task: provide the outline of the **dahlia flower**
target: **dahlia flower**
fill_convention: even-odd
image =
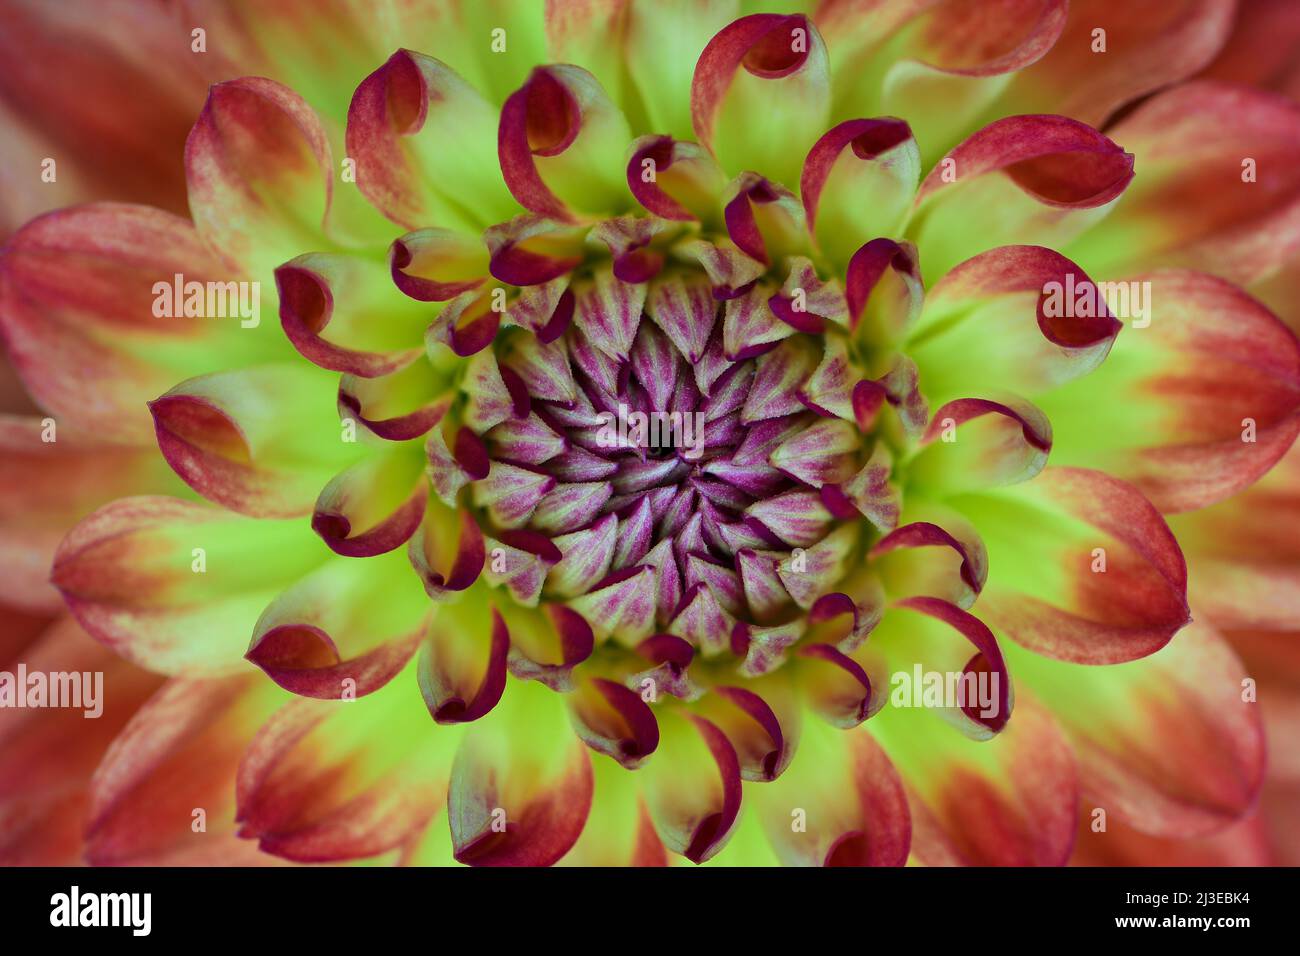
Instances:
[[[14,367],[45,416],[10,421],[6,442],[54,480],[29,492],[63,506],[23,510],[25,572],[6,597],[48,612],[47,577],[124,687],[110,746],[86,740],[85,854],[92,862],[286,860],[496,865],[722,863],[745,865],[1061,864],[1111,836],[1114,857],[1148,841],[1211,839],[1253,810],[1264,779],[1264,733],[1254,681],[1221,633],[1294,630],[1294,535],[1280,534],[1278,507],[1294,509],[1294,441],[1300,430],[1300,342],[1279,314],[1300,252],[1300,109],[1284,95],[1196,75],[1226,47],[1235,4],[1202,0],[1135,12],[1112,2],[849,0],[804,2],[519,2],[219,6],[187,10],[175,35],[218,74],[183,146],[190,220],[148,205],[96,202],[46,213],[16,231],[0,256],[0,323]],[[31,746],[79,735],[66,714]]]

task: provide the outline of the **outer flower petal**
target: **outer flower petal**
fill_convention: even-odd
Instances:
[[[1276,94],[1207,82],[1187,83],[1152,98],[1108,131],[1140,158],[1142,175],[1112,216],[1066,250],[1086,266],[1113,274],[1135,268],[1168,265],[1191,267],[1246,284],[1268,277],[1300,253],[1300,174],[1291,159],[1300,148],[1300,104]]]
[[[128,5],[88,8],[64,4],[54,7],[38,2],[18,2],[8,6],[4,34],[0,39],[0,110],[6,132],[0,151],[0,188],[6,196],[6,208],[0,215],[0,239],[39,213],[94,198],[150,203],[182,216],[186,213],[184,174],[177,157],[206,92],[206,84],[193,68],[195,59],[185,31],[171,18]],[[57,158],[58,181],[32,188],[45,157]]]
[[[1253,806],[1264,771],[1264,737],[1257,702],[1244,700],[1244,668],[1211,626],[1198,621],[1188,626],[1171,644],[1147,658],[1103,671],[1015,652],[1014,662],[1023,684],[1051,703],[1078,755],[1086,809],[1097,807],[1144,832],[1168,836],[1205,835],[1240,817]]]
[[[258,727],[284,699],[284,694],[252,675],[215,680],[177,679],[167,683],[138,711],[109,748],[91,780],[91,798],[86,835],[88,862],[100,866],[146,863],[157,865],[248,865],[275,861],[236,839],[233,825],[234,801],[230,785],[244,747]]]
[[[1069,4],[1063,0],[1006,0],[994,6],[975,6],[955,0],[931,4],[891,40],[889,53],[899,58],[888,65],[880,79],[880,109],[894,115],[915,117],[920,141],[927,145],[928,158],[934,158],[945,145],[954,141],[983,114],[1019,72],[1041,60],[1055,46],[1065,25]],[[1002,108],[997,111],[1004,115],[1012,110]]]
[[[136,710],[160,684],[162,679],[132,666],[88,637],[72,620],[66,618],[52,625],[40,638],[22,650],[19,659],[32,671],[99,672],[109,693],[100,692],[101,715],[94,719],[85,718],[86,709],[0,709],[0,862],[5,865],[60,866],[82,864],[82,832],[89,800],[88,783],[106,748]],[[4,660],[6,670],[16,666],[15,660]]]
[[[185,303],[171,301],[177,274],[183,282],[228,282],[241,277],[216,261],[188,221],[147,207],[101,203],[52,212],[32,222],[11,237],[0,260],[0,326],[10,358],[26,386],[40,404],[63,420],[105,439],[148,443],[149,427],[140,404],[184,378],[210,368],[213,361],[254,361],[273,353],[259,318],[257,327],[240,328],[243,320],[232,313],[227,318],[174,315]]]
[[[995,627],[1038,654],[1078,663],[1117,663],[1145,656],[1165,645],[1188,621],[1186,567],[1178,544],[1157,511],[1133,486],[1099,472],[1073,468],[1047,468],[1033,481],[962,499],[961,509],[982,532],[994,572],[980,599],[980,611]]]
[[[299,95],[280,83],[260,77],[245,77],[214,85],[186,143],[185,158],[191,212],[200,234],[232,265],[260,278],[302,249],[304,236],[322,229],[329,208],[334,180],[330,145],[318,116]]]
[[[1282,457],[1300,432],[1300,340],[1268,310],[1229,282],[1201,273],[1164,271],[1133,278],[1121,291],[1146,299],[1141,320],[1134,318],[1109,359],[1093,376],[1074,381],[1041,401],[1062,438],[1053,463],[1097,467],[1133,482],[1163,512],[1187,511],[1231,497],[1259,479]]]
[[[257,840],[262,851],[300,862],[323,862],[366,858],[407,846],[418,840],[443,801],[458,733],[454,728],[435,728],[413,688],[408,677],[373,695],[348,701],[295,700],[284,705],[265,723],[246,749],[236,778],[237,816],[241,836]]]
[[[968,865],[1035,866],[1065,864],[1072,850],[1079,795],[1079,777],[1069,745],[1048,710],[1025,698],[1004,731],[991,741],[975,742],[952,732],[926,715],[887,709],[872,720],[871,729],[906,784],[911,809],[913,858],[926,865]]]
[[[1231,34],[1215,59],[1199,76],[1219,81],[1275,90],[1300,99],[1300,72],[1296,72],[1300,57],[1300,24],[1286,0],[1253,0],[1240,6]]]
[[[1023,115],[996,120],[971,135],[946,155],[923,181],[917,199],[917,210],[907,232],[921,250],[921,264],[928,283],[932,283],[958,263],[986,250],[1011,242],[1060,246],[1101,218],[1134,178],[1134,159],[1112,140],[1083,123],[1058,115]],[[989,227],[971,231],[969,222],[989,223]]]
[[[207,505],[158,496],[120,498],[94,512],[69,532],[54,555],[51,577],[75,617],[95,638],[126,658],[152,670],[169,674],[206,675],[227,673],[240,666],[247,639],[261,611],[279,589],[321,564],[327,553],[312,540],[301,522],[253,521]]]
[[[54,613],[62,603],[49,582],[50,566],[55,550],[72,521],[119,495],[142,491],[181,490],[153,449],[106,446],[61,428],[56,420],[0,414],[0,485],[7,489],[0,505],[0,598],[7,605]]]
[[[1194,603],[1220,628],[1292,630],[1300,610],[1300,541],[1292,531],[1300,519],[1300,445],[1294,445],[1284,458],[1259,482],[1243,492],[1213,506],[1173,517],[1169,520],[1188,558],[1192,571],[1190,585]]]
[[[998,105],[1001,110],[1057,112],[1100,126],[1122,106],[1192,75],[1212,58],[1220,48],[1233,24],[1234,4],[1228,0],[1170,0],[1157,4],[1136,4],[1121,0],[1076,0],[1069,5],[1069,18],[1058,40],[1041,60],[1016,75]]]

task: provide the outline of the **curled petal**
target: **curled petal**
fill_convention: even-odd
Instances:
[[[280,302],[280,320],[286,335],[302,355],[323,368],[366,377],[389,374],[406,365],[421,353],[421,339],[428,322],[428,313],[395,292],[380,264],[369,260],[335,254],[309,253],[291,260],[275,270],[276,287]]]
[[[435,496],[429,496],[420,531],[409,540],[408,554],[430,597],[437,599],[465,590],[477,580],[484,568],[487,553],[484,536],[472,514],[466,509],[452,509]]]
[[[421,691],[430,713],[438,724],[452,724],[479,720],[499,703],[505,688],[510,640],[508,628],[498,612],[490,608],[490,625],[482,612],[487,608],[466,603],[443,605],[431,621],[421,646],[417,673]]]
[[[437,228],[426,228],[408,234],[395,240],[390,248],[389,263],[392,280],[403,293],[421,301],[446,301],[481,284],[486,277],[488,260],[483,244],[478,237]]]
[[[519,204],[535,213],[559,220],[573,219],[573,214],[601,214],[616,211],[627,204],[626,185],[611,170],[618,171],[625,147],[631,137],[627,122],[593,75],[577,66],[556,65],[536,68],[522,87],[509,97],[502,108],[498,136],[498,157],[506,184]]]
[[[884,237],[867,242],[857,250],[848,261],[845,292],[850,326],[859,340],[875,343],[896,342],[920,316],[924,296],[916,250],[910,243],[900,243]]]
[[[1078,309],[1071,305],[1100,287],[1072,261],[1046,248],[1035,246],[1006,246],[980,254],[951,270],[929,293],[919,321],[911,331],[912,344],[908,349],[925,382],[942,382],[943,388],[932,389],[931,401],[946,401],[973,393],[995,380],[1007,391],[1031,397],[1095,369],[1109,353],[1122,327],[1104,301],[1092,296],[1092,308]]]
[[[424,514],[428,493],[419,458],[414,455],[394,452],[376,455],[358,462],[332,479],[321,492],[312,515],[312,527],[334,552],[350,557],[368,557],[394,550],[409,540],[419,526]]]
[[[725,178],[715,162],[703,148],[692,142],[677,141],[668,136],[642,136],[633,143],[627,169],[627,180],[629,189],[638,202],[650,213],[667,220],[712,222],[716,218]]]
[[[965,609],[974,603],[988,579],[988,555],[982,540],[970,524],[956,516],[944,514],[943,525],[929,521],[916,521],[901,526],[884,536],[872,547],[871,556],[876,559],[893,556],[877,563],[887,589],[894,596],[921,594],[946,599]],[[934,552],[935,548],[947,551]],[[918,554],[916,549],[926,549]]]
[[[306,513],[317,490],[336,468],[356,458],[356,445],[345,442],[339,424],[328,411],[332,386],[327,375],[300,362],[209,374],[183,382],[149,404],[159,448],[173,470],[193,489],[210,500],[244,514],[259,517],[286,517]]]
[[[493,277],[504,283],[519,286],[543,285],[565,275],[582,262],[584,232],[566,227],[560,222],[534,215],[521,215],[507,222],[489,228],[484,235],[490,255],[489,269]]]
[[[539,609],[509,607],[505,612],[511,639],[509,667],[516,678],[537,680],[555,689],[565,691],[572,689],[574,668],[590,657],[595,645],[593,630],[582,615],[573,609],[561,605],[543,604]]]
[[[511,683],[501,705],[485,718],[473,724],[457,752],[450,783],[448,807],[454,855],[459,862],[476,866],[547,866],[559,860],[573,846],[582,831],[592,804],[593,772],[587,748],[573,738],[566,722],[563,704],[548,689],[529,682]]]
[[[920,180],[920,155],[910,128],[905,121],[887,117],[846,121],[832,128],[814,144],[804,163],[800,181],[800,193],[808,225],[820,249],[839,263],[846,263],[862,243],[878,235],[893,236],[902,224]]]
[[[788,253],[803,251],[805,247],[803,211],[797,199],[783,187],[754,173],[747,172],[738,177],[727,189],[724,219],[728,234],[737,247],[750,258],[769,266],[779,263]]]
[[[376,378],[347,375],[341,376],[338,397],[340,416],[345,423],[351,418],[363,425],[367,431],[389,441],[400,442],[422,437],[440,422],[450,409],[454,396],[429,363],[417,359],[399,370]]]
[[[844,728],[856,727],[884,705],[886,695],[873,693],[871,678],[860,663],[829,644],[807,644],[799,649],[798,656],[806,662],[800,665],[800,690],[807,695],[812,709],[832,726]]]
[[[246,657],[282,687],[300,695],[327,700],[351,700],[379,689],[401,670],[414,653],[423,634],[429,608],[423,594],[413,586],[402,555],[360,561],[333,559],[283,592],[266,609],[258,621]]]
[[[1134,156],[1093,128],[1066,117],[1050,115],[1010,116],[987,125],[953,149],[922,182],[909,235],[926,252],[922,265],[928,282],[933,282],[959,262],[991,248],[1013,241],[1059,246],[1093,224],[1124,191],[1134,177]],[[976,231],[965,226],[972,221],[1001,224]]]
[[[908,480],[943,496],[1028,480],[1040,472],[1045,465],[1052,446],[1052,429],[1047,416],[1033,404],[1013,396],[1005,396],[1002,401],[969,398],[950,401],[936,411],[922,440],[924,450],[911,462]]]
[[[571,704],[576,732],[593,750],[611,757],[628,769],[635,769],[656,750],[659,740],[659,729],[653,712],[640,695],[624,686],[606,678],[593,678],[580,684]]]
[[[830,107],[828,58],[822,38],[809,19],[801,15],[757,14],[740,18],[718,32],[700,54],[691,86],[691,109],[695,138],[710,150],[729,174],[750,168],[781,182],[797,182],[799,160],[826,126]]]
[[[391,220],[409,228],[430,223],[482,227],[515,211],[499,172],[493,150],[496,115],[492,105],[450,67],[436,59],[407,50],[399,50],[358,86],[349,106],[346,141],[349,156],[357,162],[357,183],[365,197]],[[454,146],[447,145],[454,133]]]
[[[727,841],[739,815],[742,791],[740,762],[733,746],[720,728],[704,718],[688,714],[683,716],[673,714],[661,719],[660,757],[649,762],[643,772],[648,774],[644,791],[655,828],[665,847],[695,863],[702,863],[717,853]]]
[[[724,686],[717,687],[697,705],[697,712],[705,716],[727,736],[736,752],[742,778],[746,780],[768,782],[776,779],[784,772],[794,755],[800,727],[797,705],[786,688],[774,679],[755,685],[762,693],[748,687]]]

